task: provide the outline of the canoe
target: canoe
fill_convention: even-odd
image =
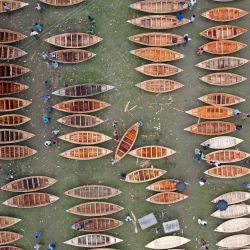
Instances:
[[[238,51],[243,49],[244,48],[248,45],[237,41],[229,40],[220,40],[218,41],[213,41],[201,46],[200,48],[203,48],[204,51],[211,54],[220,55],[224,55],[234,53]]]
[[[227,70],[235,68],[242,66],[247,63],[248,63],[249,60],[243,58],[226,56],[221,56],[223,57],[217,57],[206,60],[196,64],[196,66],[203,69],[212,70]]]
[[[112,230],[119,227],[123,224],[123,222],[116,219],[110,218],[105,218],[101,217],[103,218],[92,218],[83,220],[76,223],[72,226],[72,229],[85,232],[100,232]],[[79,227],[79,226],[81,226],[80,230]]]
[[[122,137],[119,142],[116,149],[114,158],[115,162],[117,162],[121,160],[122,158],[126,156],[133,146],[137,138],[139,130],[140,124],[139,126],[139,122],[138,122],[134,124],[128,129],[127,130]]]
[[[63,7],[70,6],[81,3],[85,0],[39,0],[43,3],[54,6],[58,6]]]
[[[226,93],[211,93],[209,94],[208,94],[198,98],[201,101],[206,103],[210,105],[228,106],[229,106],[238,104],[245,101],[246,100],[238,96]]]
[[[24,250],[24,249],[14,246],[0,246],[0,250]]]
[[[110,85],[102,84],[83,84],[79,85],[74,85],[62,88],[53,92],[52,94],[54,95],[66,97],[87,97],[97,95],[108,91],[113,89],[114,87]]]
[[[76,237],[64,242],[66,244],[74,246],[87,248],[100,247],[104,247],[119,243],[123,241],[123,240],[109,235],[99,234],[90,234],[86,235],[83,235]]]
[[[199,118],[206,119],[221,119],[228,118],[234,116],[234,109],[226,107],[216,106],[201,106],[184,112],[186,112],[186,113]]]
[[[70,159],[79,160],[90,160],[100,158],[112,153],[112,151],[108,149],[100,147],[94,146],[84,146],[80,147],[77,147],[66,151],[60,154],[60,156]]]
[[[28,176],[30,177],[26,177],[15,180],[8,183],[1,187],[1,189],[5,191],[16,192],[31,192],[36,191],[47,188],[53,185],[57,182],[57,180],[53,178],[45,176]]]
[[[153,145],[155,146],[144,146],[136,149],[129,152],[129,154],[135,157],[143,159],[159,159],[167,157],[176,153],[177,152],[169,148],[161,146],[157,146]]]
[[[240,234],[238,235],[233,235],[225,238],[219,241],[216,245],[220,247],[227,248],[234,248],[245,247],[249,245],[250,243],[250,235],[246,234]]]
[[[241,203],[250,199],[250,194],[249,192],[239,191],[232,191],[234,192],[229,192],[221,195],[212,200],[213,203],[215,203],[220,200],[225,200],[229,205],[239,203]]]
[[[4,63],[5,64],[0,64],[0,78],[9,78],[18,77],[24,74],[29,72],[30,71],[29,69],[19,65],[14,64],[10,64]]]
[[[104,122],[105,121],[95,116],[88,115],[84,114],[71,114],[73,115],[66,116],[58,119],[57,121],[62,124],[70,127],[81,128],[87,128],[96,126]]]
[[[250,156],[250,154],[247,153],[239,150],[230,149],[226,149],[224,150],[220,150],[211,152],[206,155],[205,156],[206,161],[217,161],[221,163],[231,163],[244,160],[246,158]]]
[[[134,171],[127,174],[125,179],[124,181],[131,183],[142,183],[154,180],[164,175],[167,171],[160,169],[154,168],[150,167],[152,168],[145,168],[137,170]]]
[[[10,11],[14,11],[22,8],[28,5],[28,3],[23,2],[19,1],[9,0],[0,0],[0,13],[5,13],[5,11],[3,9],[3,3],[7,4],[8,8],[9,6]]]
[[[23,236],[20,234],[14,232],[6,231],[0,231],[0,245],[5,245],[10,244],[21,239]]]
[[[4,205],[12,207],[21,208],[33,208],[45,206],[49,205],[55,202],[60,198],[46,193],[39,193],[35,192],[33,193],[27,193],[18,195],[11,198],[2,203],[4,204]]]
[[[211,138],[207,140],[200,144],[203,146],[208,145],[209,143],[209,148],[214,149],[225,149],[236,146],[237,145],[242,142],[243,142],[243,140],[235,137],[229,136],[220,136],[212,138]]]
[[[210,39],[217,40],[221,40],[232,39],[241,35],[247,32],[247,29],[238,26],[228,25],[219,25],[221,26],[217,26],[209,28],[201,32],[200,35]]]
[[[12,60],[23,56],[27,54],[26,52],[16,47],[7,45],[0,45],[0,60]]]
[[[212,9],[211,9],[201,14],[202,16],[214,21],[222,22],[226,22],[235,20],[244,16],[248,14],[248,12],[247,11],[236,8],[230,7],[220,7]]]
[[[81,204],[80,204],[73,207],[67,210],[66,211],[73,214],[81,216],[104,216],[112,214],[123,210],[124,208],[118,205],[110,203],[104,202],[89,202]]]
[[[170,33],[156,32],[153,32],[149,33],[143,33],[134,35],[129,37],[128,39],[133,42],[136,43],[147,46],[161,47],[165,47],[170,46],[179,45],[184,43],[184,39],[183,36],[178,35]]]
[[[154,93],[156,94],[163,93],[167,93],[178,89],[183,87],[184,85],[176,81],[169,79],[150,79],[152,80],[147,80],[136,84],[136,88],[137,87],[148,92]]]
[[[183,71],[183,70],[175,66],[169,64],[163,63],[156,63],[152,64],[148,64],[137,67],[135,70],[143,74],[154,77],[164,77],[174,75],[179,73]]]
[[[65,34],[61,34],[53,36],[49,38],[45,39],[46,42],[55,46],[71,49],[82,48],[88,47],[98,43],[98,42],[102,41],[102,38],[98,37],[99,36],[92,35],[85,33],[63,33]]]
[[[29,88],[28,86],[14,81],[0,80],[0,96],[5,95],[10,95],[19,93],[24,91],[28,89]]]
[[[166,236],[162,237],[152,241],[145,246],[146,248],[155,249],[161,249],[172,248],[180,246],[185,244],[189,242],[190,240],[186,238],[179,236]]]
[[[154,204],[165,205],[173,204],[181,201],[189,197],[181,193],[173,192],[168,192],[168,191],[166,192],[158,193],[152,196],[145,200]]]
[[[5,98],[0,98],[0,112],[6,112],[13,111],[24,108],[31,104],[31,101],[26,100],[18,98],[8,97],[3,97]]]
[[[245,167],[238,166],[232,165],[222,165],[217,167],[211,168],[204,172],[205,173],[208,175],[219,178],[236,178],[244,176],[249,174],[250,173],[250,169],[249,169]]]
[[[8,144],[20,142],[30,139],[36,135],[33,134],[22,130],[12,129],[0,129],[0,144]]]
[[[67,191],[63,194],[76,198],[90,200],[102,199],[106,199],[114,197],[122,193],[121,192],[121,191],[115,188],[109,187],[110,186],[98,185],[86,185],[78,187],[77,187]]]
[[[16,114],[10,114],[6,115],[1,115],[0,118],[0,126],[18,126],[23,124],[31,120],[30,118],[22,115]]]
[[[150,29],[157,29],[162,30],[175,28],[179,26],[185,25],[185,24],[189,23],[189,19],[185,18],[181,21],[180,21],[175,17],[177,16],[169,15],[147,15],[149,16],[144,16],[132,19],[127,21],[129,23],[139,27]]]
[[[26,146],[16,145],[6,145],[0,147],[0,159],[3,160],[17,160],[32,156],[33,155],[37,153],[37,151],[33,149]]]
[[[6,216],[0,216],[0,228],[1,230],[5,228],[9,227],[21,221],[22,220],[17,218]]]
[[[236,218],[224,222],[215,229],[213,230],[217,232],[228,233],[233,233],[245,230],[249,228],[250,228],[250,218]]]
[[[223,72],[219,72],[221,73],[214,73],[206,75],[200,78],[200,80],[204,81],[206,83],[211,85],[224,87],[234,85],[242,82],[246,80],[248,78],[243,77],[243,76],[231,73]]]
[[[165,62],[177,60],[182,58],[185,56],[182,54],[165,48],[153,47],[147,47],[145,48],[141,48],[130,51],[130,53],[143,59],[155,62]]]
[[[71,143],[83,145],[92,145],[102,143],[112,139],[112,138],[104,134],[98,132],[90,131],[77,131],[69,133],[58,137],[60,139]]]
[[[90,113],[95,112],[101,110],[110,106],[110,104],[106,103],[106,102],[95,99],[92,99],[81,98],[77,99],[74,99],[66,101],[64,101],[53,106],[53,108],[58,110],[61,111],[71,113]]]
[[[8,44],[20,41],[26,38],[27,38],[27,36],[15,31],[10,30],[6,29],[0,29],[0,44]]]
[[[165,179],[156,182],[150,185],[145,189],[147,189],[151,191],[160,192],[169,192],[178,190],[176,188],[178,183],[182,181],[174,179],[173,179]]]

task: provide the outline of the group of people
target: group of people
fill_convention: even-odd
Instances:
[[[34,245],[33,249],[36,250],[40,250],[43,245],[40,241],[40,239],[42,235],[43,234],[39,231],[37,231],[34,233],[34,237],[37,241],[39,238],[39,241]],[[56,245],[53,243],[49,243],[48,246],[48,250],[54,250],[56,249]]]

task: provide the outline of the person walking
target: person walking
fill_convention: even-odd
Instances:
[[[192,7],[198,2],[195,0],[190,0],[188,4],[188,7],[190,11],[194,8]]]
[[[9,17],[11,14],[11,10],[7,5],[7,3],[3,3],[2,7],[4,12],[6,12]]]
[[[37,3],[36,7],[35,8],[37,11],[42,12],[42,8],[40,4],[41,3]]]
[[[43,24],[39,22],[37,22],[36,24],[35,22],[34,28],[37,32],[41,33],[42,32]]]
[[[193,14],[190,19],[191,24],[192,23],[195,22],[196,18],[195,14],[194,16]]]
[[[183,46],[186,47],[188,43],[191,39],[191,37],[190,39],[188,34],[185,34],[183,37],[184,41]]]
[[[198,224],[205,226],[207,225],[207,221],[204,220],[200,218],[198,218]]]
[[[35,38],[38,39],[39,39],[39,33],[33,29],[31,29],[31,31],[30,36]]]

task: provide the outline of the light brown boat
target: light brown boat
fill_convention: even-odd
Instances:
[[[173,192],[161,192],[163,193],[158,193],[148,198],[147,201],[151,202],[151,203],[163,205],[167,205],[176,203],[185,199],[189,197],[181,193]]]
[[[12,246],[0,246],[0,250],[25,250],[23,249],[18,247]]]
[[[8,144],[20,142],[30,139],[36,135],[33,134],[25,131],[14,129],[0,129],[0,144]]]
[[[17,218],[6,216],[0,216],[0,228],[1,230],[5,228],[9,227],[21,221],[22,220]]]
[[[27,54],[26,52],[16,47],[11,46],[7,45],[0,45],[0,60],[12,60],[23,56]]]
[[[215,203],[219,201],[220,200],[225,200],[229,205],[239,203],[241,203],[250,199],[250,194],[249,192],[239,191],[232,191],[234,192],[229,192],[221,195],[212,200],[213,203]]]
[[[166,236],[159,238],[152,241],[144,247],[154,249],[170,249],[175,248],[179,246],[183,245],[189,242],[190,240],[186,238],[179,236]]]
[[[250,235],[246,234],[239,234],[237,235],[233,235],[225,238],[219,241],[216,245],[220,247],[227,248],[233,248],[233,249],[241,247],[245,247],[249,245],[250,245]]]
[[[29,72],[30,71],[29,69],[19,65],[14,64],[10,64],[5,63],[1,64],[0,65],[0,78],[11,78],[18,77],[24,74]]]
[[[14,232],[6,231],[0,231],[0,245],[5,245],[10,244],[21,239],[23,236],[20,234]]]
[[[16,114],[10,114],[6,115],[1,115],[0,118],[0,126],[18,126],[23,124],[31,120],[30,118],[22,115]]]
[[[156,182],[150,185],[145,189],[147,189],[151,191],[160,192],[169,192],[178,190],[176,188],[178,183],[182,181],[174,179],[173,179],[165,179]]]
[[[0,29],[0,44],[8,44],[20,41],[26,38],[27,36],[24,35],[18,32],[6,29]]]
[[[214,231],[218,232],[227,233],[233,233],[245,230],[249,228],[250,228],[250,218],[236,218],[234,219],[228,220],[223,223],[217,227]]]
[[[33,155],[37,153],[37,151],[26,146],[16,145],[7,145],[5,146],[1,146],[0,149],[0,159],[3,160],[16,160],[21,159],[32,156]]]
[[[28,86],[14,81],[0,80],[0,96],[5,95],[10,95],[22,92],[28,89],[29,88]]]
[[[41,2],[49,5],[56,6],[65,7],[70,6],[81,3],[85,0],[40,0]]]
[[[4,9],[3,8],[3,4],[5,3],[9,8],[11,12],[17,10],[18,10],[28,5],[28,3],[23,2],[19,1],[9,0],[0,0],[0,13],[5,13]]]
[[[18,98],[8,97],[3,97],[5,98],[0,98],[0,112],[8,112],[13,111],[24,108],[31,104],[31,101],[26,100]]]

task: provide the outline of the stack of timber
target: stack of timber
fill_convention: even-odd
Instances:
[[[54,6],[63,7],[71,6],[77,4],[78,4],[84,1],[85,0],[39,0],[43,3]]]
[[[21,33],[6,29],[0,29],[0,44],[8,44],[20,41],[26,38],[28,36],[26,36],[22,34]]]
[[[3,13],[5,13],[5,9],[4,11],[3,6],[4,2],[8,7],[10,10],[11,11],[19,10],[20,9],[28,5],[28,3],[23,2],[19,1],[9,0],[0,0],[0,14]]]

